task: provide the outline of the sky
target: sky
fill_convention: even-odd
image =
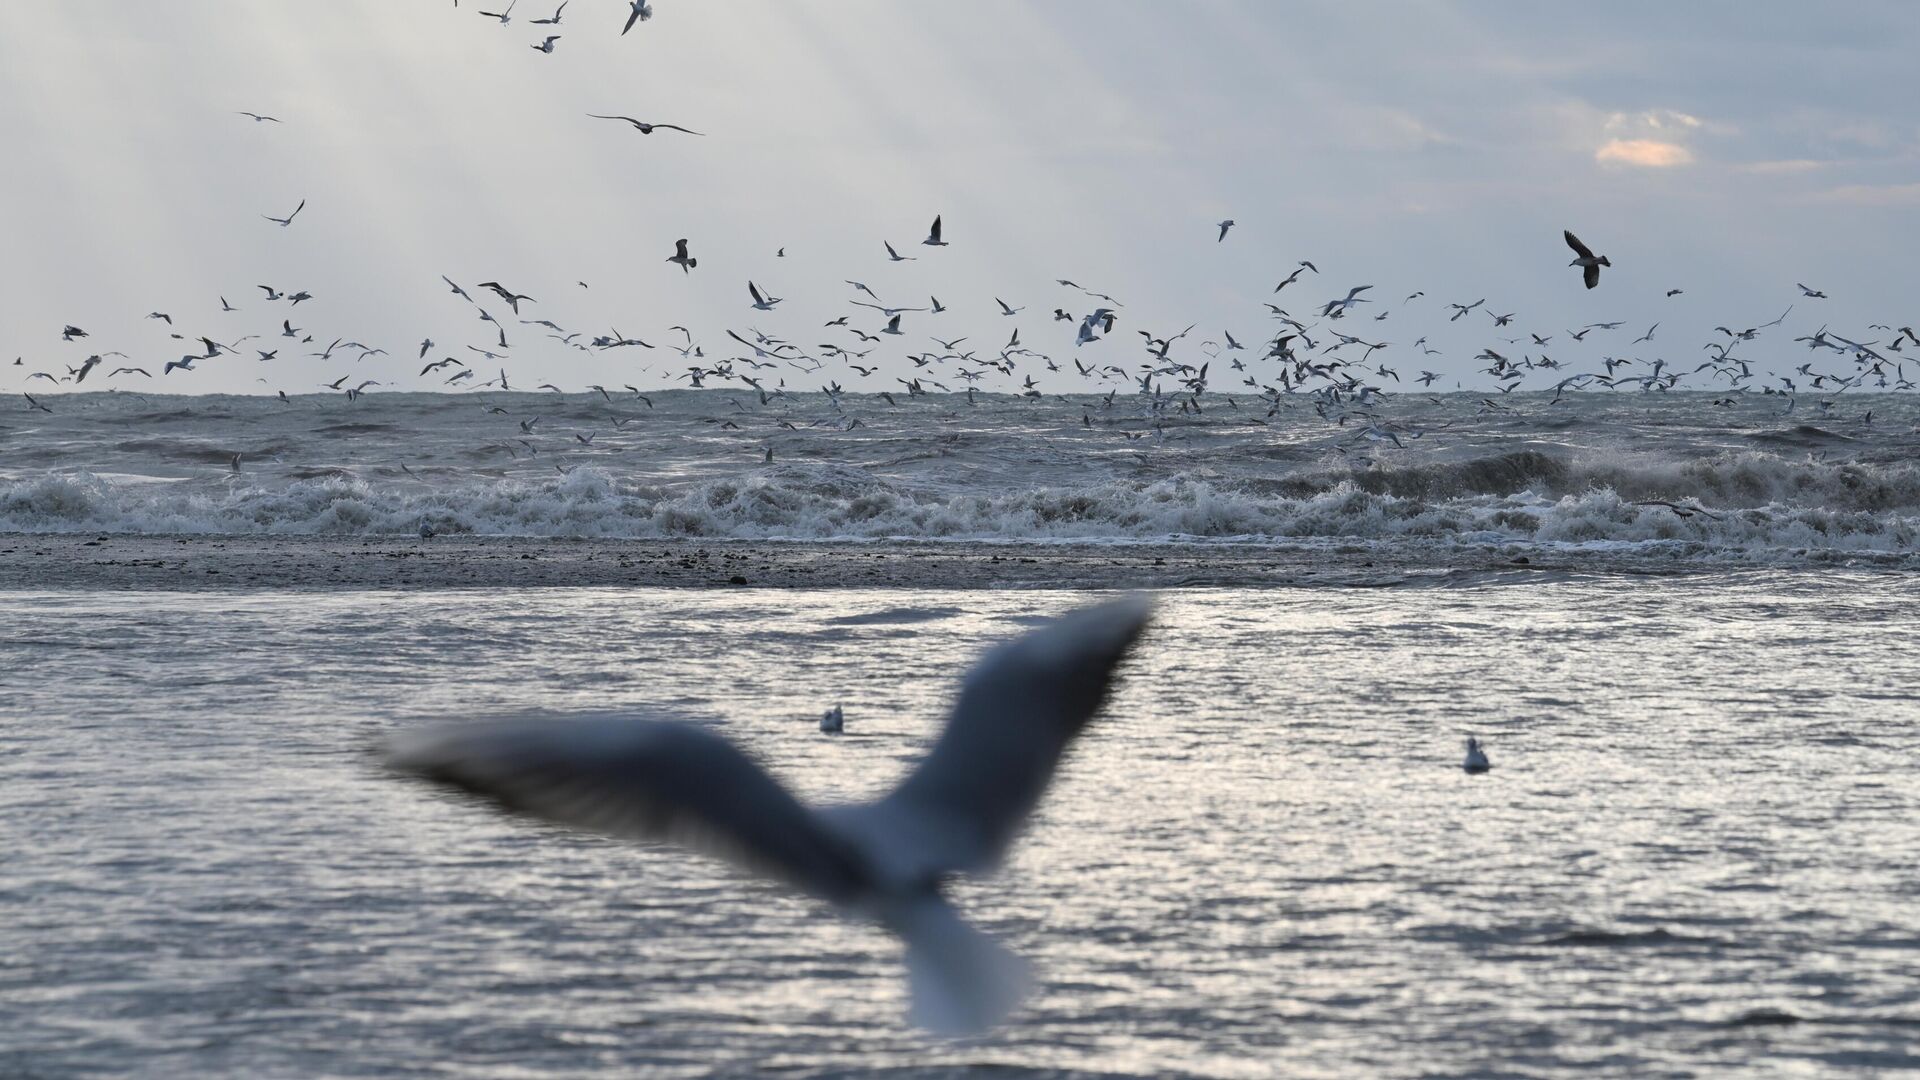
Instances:
[[[1133,331],[1195,330],[1173,355],[1198,364],[1227,330],[1254,350],[1277,329],[1267,302],[1301,316],[1362,283],[1381,301],[1337,328],[1389,346],[1376,360],[1486,386],[1473,354],[1525,329],[1557,339],[1546,350],[1578,371],[1611,354],[1697,359],[1716,325],[1756,326],[1795,306],[1785,329],[1803,335],[1826,323],[1858,340],[1919,319],[1907,240],[1920,233],[1920,96],[1912,88],[1920,25],[1911,4],[1411,2],[1402,4],[1106,1],[654,0],[655,17],[621,37],[625,0],[571,0],[552,55],[535,51],[548,0],[520,0],[508,26],[478,14],[490,0],[175,0],[0,3],[0,366],[0,390],[42,390],[88,353],[119,350],[154,373],[101,384],[149,392],[308,392],[345,374],[401,389],[437,388],[410,360],[422,341],[523,384],[672,386],[689,362],[667,349],[580,353],[488,301],[513,343],[502,363],[465,349],[495,346],[493,331],[439,281],[499,281],[531,297],[520,316],[667,345],[687,325],[713,360],[741,354],[724,331],[866,348],[827,319],[878,330],[880,313],[846,307],[861,280],[892,305],[946,304],[867,357],[879,373],[778,371],[792,387],[892,388],[933,334],[995,354],[1012,330],[1067,368],[1061,376],[1021,363],[1047,389],[1084,389],[1066,359],[1134,368],[1146,358]],[[1123,305],[1114,336],[1081,348],[1049,312],[1093,307],[1057,277],[1115,296]],[[149,312],[171,313],[175,332],[274,350],[274,361],[228,356],[162,378],[160,365],[188,351]],[[1588,293],[1559,237],[1569,227],[1616,264]],[[1748,354],[1782,372],[1806,357],[1776,332]],[[1516,322],[1499,331],[1480,313],[1450,324],[1444,304],[1481,299]],[[705,132],[641,134],[586,113],[624,114]],[[337,337],[388,349],[389,357],[309,356]],[[787,300],[773,312],[749,309],[748,280]],[[663,261],[683,236],[700,262],[690,275]],[[259,283],[315,296],[295,309],[266,300]],[[1612,319],[1624,328],[1572,344],[1566,331]],[[1322,272],[1272,295],[1301,258]],[[949,248],[918,244],[941,213]],[[316,344],[277,337],[287,316]],[[1630,348],[1627,336],[1658,322],[1655,340]],[[306,199],[289,228],[267,222]],[[883,240],[917,261],[889,262]],[[67,323],[91,336],[63,343]]]

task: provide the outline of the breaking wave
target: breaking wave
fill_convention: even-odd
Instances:
[[[551,479],[470,479],[454,486],[390,485],[332,473],[260,488],[237,476],[220,486],[127,482],[82,473],[49,475],[0,485],[0,531],[173,534],[371,535],[412,533],[424,522],[440,533],[547,537],[796,539],[807,540],[906,538],[1033,540],[1391,541],[1400,539],[1474,544],[1677,545],[1708,550],[1909,553],[1920,538],[1920,469],[1858,464],[1791,463],[1759,453],[1675,463],[1609,457],[1584,462],[1526,451],[1487,457],[1366,470],[1303,470],[1275,479],[1187,476],[1033,487],[920,488],[841,465],[781,465],[737,477],[664,487],[629,483],[589,466]]]

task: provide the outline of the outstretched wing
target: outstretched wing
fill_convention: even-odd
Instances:
[[[1600,273],[1600,266],[1595,263],[1587,265],[1584,269],[1584,281],[1586,289],[1592,289],[1596,287],[1599,281]]]
[[[968,676],[950,722],[925,760],[891,793],[875,804],[831,810],[833,823],[859,834],[888,877],[929,878],[957,871],[982,871],[995,866],[1043,794],[1066,747],[1103,705],[1114,669],[1149,622],[1151,603],[1137,596],[1077,611],[987,654]]]
[[[844,902],[864,893],[870,877],[859,854],[832,834],[781,785],[724,738],[697,726],[617,717],[575,721],[520,721],[442,726],[401,735],[389,744],[387,762],[396,770],[485,797],[510,811],[622,837],[672,840],[776,878],[829,901]]]
[[[1591,250],[1585,245],[1569,230],[1563,230],[1563,235],[1566,243],[1581,259],[1589,259],[1593,257]]]

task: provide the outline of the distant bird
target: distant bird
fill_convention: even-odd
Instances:
[[[844,714],[843,709],[839,704],[830,709],[826,710],[820,721],[820,729],[823,733],[834,734],[842,733],[844,729]]]
[[[1664,295],[1669,298],[1683,294],[1683,290],[1677,288],[1668,290]]]
[[[1612,265],[1606,256],[1597,256],[1569,230],[1563,230],[1564,241],[1577,256],[1569,265],[1582,267],[1585,287],[1590,290],[1597,286],[1599,279],[1599,267]]]
[[[23,392],[22,396],[27,402],[31,411],[35,410],[50,414],[51,415],[53,411],[49,407],[37,400],[32,395]]]
[[[262,215],[262,217],[283,227],[289,227],[297,216],[304,208],[306,200],[302,199],[300,203],[293,212],[284,218],[276,218],[269,215]]]
[[[82,338],[90,336],[87,331],[72,325],[65,325],[62,331],[62,338],[66,341],[72,341],[78,338]]]
[[[630,124],[643,135],[650,135],[657,129],[669,129],[693,135],[702,135],[704,134],[675,124],[644,122],[630,117],[619,115],[587,114],[591,118],[596,118],[623,121]]]
[[[523,300],[534,300],[531,296],[516,293],[495,281],[479,283],[476,287],[490,290],[510,305],[515,314],[519,314],[518,303]]]
[[[916,261],[915,257],[902,256],[891,246],[890,242],[883,241],[883,245],[887,252],[890,261],[896,262],[903,261]]]
[[[241,115],[252,119],[257,122],[268,122],[281,123],[282,121],[275,117],[246,111],[238,111],[236,115]]]
[[[1230,229],[1237,223],[1231,219],[1226,219],[1218,223],[1219,232],[1216,243],[1223,242]]]
[[[906,941],[912,1022],[942,1035],[981,1032],[1004,1019],[1030,987],[1026,964],[961,918],[941,893],[947,878],[995,869],[1041,798],[1066,748],[1100,710],[1117,666],[1148,623],[1149,603],[1133,597],[1076,612],[989,653],[968,675],[948,726],[920,766],[889,794],[874,803],[808,808],[727,739],[705,727],[659,720],[600,718],[568,722],[516,721],[444,726],[402,735],[389,745],[387,763],[398,771],[482,796],[514,812],[628,838],[679,840],[779,879],[846,912],[874,920]]]
[[[563,0],[553,15],[549,18],[531,20],[531,25],[559,25],[562,21],[562,16],[568,0]]]
[[[942,217],[937,215],[932,224],[927,238],[921,242],[927,246],[948,246],[947,242],[942,239]]]
[[[1350,289],[1344,298],[1330,300],[1324,306],[1321,313],[1324,317],[1335,317],[1336,311],[1342,314],[1355,304],[1372,302],[1357,295],[1362,292],[1371,289],[1372,285],[1362,285]]]
[[[536,51],[540,51],[546,54],[552,54],[554,51],[554,43],[561,39],[559,35],[551,35],[545,37],[544,41],[540,44],[529,46]]]
[[[1810,288],[1802,283],[1796,283],[1798,288],[1800,289],[1805,297],[1824,299],[1829,297],[1824,292]]]
[[[1025,307],[1017,308],[1012,307],[1003,300],[996,297],[995,299],[1000,308],[1003,315],[1008,316],[1012,316],[1023,310]]]
[[[172,326],[173,321],[171,315],[166,313],[156,311],[150,313],[145,317],[150,320],[155,319],[163,320]]]
[[[1466,741],[1466,756],[1463,765],[1464,770],[1470,773],[1480,773],[1489,771],[1491,767],[1490,762],[1477,738],[1469,737]]]
[[[517,4],[517,0],[511,0],[505,12],[498,13],[485,11],[478,12],[484,16],[496,19],[500,24],[504,26],[509,24],[511,20],[511,13]]]
[[[630,0],[631,11],[622,32],[622,36],[632,29],[636,23],[651,19],[653,12],[649,0]]]
[[[676,241],[676,253],[665,260],[680,266],[684,273],[697,266],[697,259],[689,255],[688,246],[688,240],[683,238]]]
[[[752,307],[756,310],[765,311],[772,311],[778,304],[782,302],[782,298],[762,294],[755,283],[751,279],[748,283],[750,295],[753,301]]]

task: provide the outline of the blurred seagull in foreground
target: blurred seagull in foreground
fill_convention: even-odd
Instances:
[[[564,722],[514,721],[438,727],[399,736],[388,747],[388,763],[398,771],[486,797],[508,810],[622,837],[677,840],[783,881],[854,916],[874,920],[905,940],[913,1023],[939,1034],[980,1032],[1003,1020],[1024,996],[1030,983],[1026,963],[962,919],[941,893],[945,878],[995,869],[1039,802],[1065,749],[1102,707],[1116,667],[1150,621],[1150,600],[1132,597],[1077,611],[989,652],[967,676],[951,718],[923,762],[890,793],[868,804],[808,807],[725,738],[702,726],[656,720],[601,718]]]

